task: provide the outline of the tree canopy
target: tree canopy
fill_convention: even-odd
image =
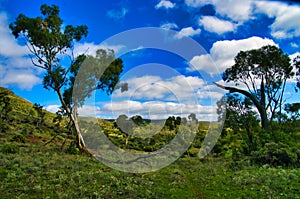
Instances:
[[[82,105],[85,99],[90,96],[94,90],[99,89],[109,94],[113,91],[119,80],[119,76],[122,71],[123,63],[121,59],[115,59],[114,51],[98,49],[95,57],[87,55],[79,55],[75,58],[73,54],[74,43],[79,41],[88,34],[88,29],[86,25],[81,25],[77,26],[67,25],[63,26],[63,21],[59,16],[59,8],[55,5],[50,6],[43,4],[40,8],[42,16],[31,18],[24,15],[20,14],[15,21],[9,25],[15,38],[23,38],[30,52],[31,60],[34,66],[41,68],[45,70],[43,82],[44,88],[55,91],[59,98],[63,112],[67,115],[72,122],[77,135],[77,145],[79,149],[84,150],[87,148],[81,135],[79,127],[77,123],[77,108]],[[67,67],[64,59],[70,57],[70,63]],[[81,71],[79,75],[79,70],[83,65],[87,65],[86,70]],[[73,89],[76,89],[76,98],[72,97]],[[80,75],[80,81],[75,81]]]
[[[262,126],[264,130],[269,130],[270,123],[277,115],[281,116],[281,111],[284,98],[284,93],[287,80],[291,78],[295,75],[289,56],[283,52],[279,47],[267,45],[261,48],[252,50],[239,52],[235,58],[235,64],[227,69],[223,74],[223,80],[228,83],[234,83],[235,86],[224,86],[216,83],[216,85],[232,93],[239,93],[249,98],[259,112]]]

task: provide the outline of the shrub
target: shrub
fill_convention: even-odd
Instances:
[[[74,142],[72,142],[66,150],[67,153],[71,154],[76,155],[80,153],[80,150],[79,150]]]
[[[11,141],[13,141],[21,143],[25,143],[26,141],[26,137],[24,135],[20,134],[15,134],[11,139]]]
[[[8,142],[4,144],[3,144],[1,148],[1,152],[4,153],[18,153],[19,151],[19,147],[12,143]]]
[[[299,163],[300,159],[300,150],[295,147],[290,147],[286,144],[279,142],[280,143],[271,142],[266,144],[263,147],[256,151],[252,153],[252,155],[254,163],[256,163],[260,165],[264,165],[267,164],[271,166],[300,166]]]

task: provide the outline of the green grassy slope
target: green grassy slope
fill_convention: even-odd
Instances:
[[[0,117],[0,145],[7,143],[15,145],[21,148],[29,146],[41,146],[50,140],[54,136],[58,134],[54,141],[49,144],[52,145],[56,145],[61,144],[63,139],[67,136],[67,131],[63,128],[64,122],[59,123],[53,121],[56,115],[45,110],[43,110],[44,117],[42,121],[40,116],[32,103],[16,95],[11,91],[5,88],[0,87],[0,110],[2,114],[2,117]]]
[[[46,112],[44,124],[37,124],[38,116],[31,103],[15,95],[7,89],[0,88],[0,95],[3,94],[0,100],[0,112],[3,108],[3,98],[7,97],[12,108],[7,118],[1,118],[0,125],[0,199],[23,198],[122,198],[205,198],[209,199],[218,198],[295,198],[300,198],[300,169],[276,168],[250,166],[249,162],[245,161],[238,167],[234,167],[229,159],[207,157],[201,160],[196,157],[190,157],[186,155],[170,165],[158,171],[142,174],[134,174],[117,171],[106,166],[94,158],[83,155],[71,155],[68,150],[59,150],[68,133],[63,124],[53,123],[54,114]],[[58,135],[52,143],[44,146],[54,135]],[[113,127],[111,123],[104,124],[109,129]]]

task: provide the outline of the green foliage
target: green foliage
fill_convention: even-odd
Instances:
[[[295,103],[289,104],[290,103],[286,104],[285,103],[284,109],[290,116],[290,118],[289,119],[293,121],[294,121],[300,118],[300,103]]]
[[[27,140],[25,136],[21,134],[17,133],[14,135],[13,136],[11,139],[11,141],[19,143],[25,143]]]
[[[297,81],[297,86],[296,90],[297,92],[299,88],[300,90],[300,56],[297,56],[293,61],[294,64],[297,71],[296,73],[298,82]]]
[[[217,112],[219,115],[219,120],[224,120],[224,124],[221,136],[213,150],[215,153],[224,155],[229,158],[231,158],[233,153],[240,154],[249,155],[251,151],[255,150],[256,146],[255,139],[257,136],[257,134],[260,130],[259,122],[257,118],[257,113],[252,110],[252,102],[247,98],[242,97],[241,95],[228,93],[222,99],[217,102],[218,107]],[[223,110],[226,110],[226,114],[223,113]]]
[[[235,64],[229,68],[228,67],[223,75],[223,80],[226,82],[233,82],[237,86],[243,85],[247,87],[246,90],[233,87],[217,85],[222,88],[229,91],[231,93],[239,93],[249,98],[257,109],[259,113],[263,129],[269,131],[269,122],[273,121],[276,115],[281,116],[281,112],[283,103],[283,97],[286,84],[286,81],[294,76],[293,65],[291,64],[289,56],[276,46],[269,46],[269,45],[261,48],[252,50],[239,52],[235,58]]]
[[[13,93],[7,90],[3,89],[2,89],[0,93],[0,119],[6,121],[8,121],[10,118],[10,112],[12,111],[13,107],[12,103],[11,102],[10,95]]]
[[[42,117],[39,118],[38,112],[36,110],[34,105],[27,101],[17,96],[12,92],[4,88],[0,87],[0,95],[2,95],[9,99],[9,103],[11,104],[12,108],[9,115],[9,122],[4,120],[0,117],[0,146],[4,145],[7,142],[11,142],[15,145],[19,147],[29,146],[33,147],[37,147],[41,146],[52,139],[53,137],[57,138],[46,145],[48,146],[60,148],[62,144],[62,139],[58,139],[58,135],[67,135],[67,131],[68,131],[65,127],[66,119],[63,117],[61,123],[54,123],[53,121],[55,114],[50,113],[45,110],[41,109]],[[67,139],[66,143],[69,144],[69,139]]]
[[[243,170],[233,171],[227,167],[228,162],[223,160],[208,158],[202,161],[197,158],[182,158],[167,167],[154,172],[139,174],[126,173],[114,170],[106,166],[94,158],[80,155],[72,155],[49,150],[43,150],[41,151],[21,152],[17,154],[6,154],[0,153],[1,164],[0,167],[0,180],[1,198],[49,198],[226,198],[295,198],[299,197],[300,181],[299,183],[300,173],[299,169],[270,168],[264,167],[260,168],[254,167],[248,167]]]
[[[75,41],[79,41],[88,34],[88,28],[84,25],[80,25],[75,27],[71,25],[65,25],[59,15],[59,8],[55,5],[50,6],[43,4],[40,8],[42,16],[31,18],[20,13],[16,20],[9,26],[15,38],[23,37],[30,51],[33,56],[31,60],[34,66],[44,69],[45,73],[43,81],[44,88],[49,90],[52,89],[58,95],[63,113],[67,115],[72,123],[72,126],[77,136],[77,147],[84,152],[86,148],[82,139],[81,133],[77,125],[77,118],[76,116],[78,107],[82,106],[86,98],[90,97],[93,91],[99,89],[109,94],[111,94],[119,81],[119,76],[123,69],[123,63],[121,59],[115,59],[114,50],[104,50],[100,49],[96,51],[96,57],[90,56],[80,55],[73,59],[73,53],[68,55],[72,58],[71,63],[62,63],[62,57],[66,56],[69,52],[73,50],[73,45]],[[35,106],[39,114],[39,119],[37,122],[37,126],[41,125],[42,117],[42,110],[40,106]],[[79,68],[83,68],[80,73]]]
[[[66,53],[66,49],[71,48],[73,40],[79,41],[83,36],[87,36],[87,26],[80,26],[74,27],[70,25],[65,26],[64,32],[61,31],[61,27],[63,23],[62,19],[59,16],[59,8],[55,5],[50,6],[43,4],[40,9],[42,16],[34,18],[30,18],[25,16],[24,14],[20,14],[17,18],[15,22],[11,23],[9,27],[12,31],[13,35],[17,38],[20,36],[27,38],[31,48],[30,47],[31,52],[35,54],[38,59],[38,63],[41,67],[51,71],[51,74],[48,74],[49,81],[44,81],[44,86],[47,87],[56,88],[56,83],[52,82],[53,75],[57,75],[64,69],[61,67],[55,67],[51,70],[52,66],[58,66],[59,60],[56,56],[60,53]],[[58,81],[59,84],[63,82]]]
[[[74,142],[72,142],[68,147],[66,150],[66,154],[67,153],[75,155],[80,154],[80,151]]]
[[[262,165],[269,164],[267,165],[274,166],[283,166],[288,167],[286,166],[295,167],[300,167],[300,150],[296,147],[292,147],[286,144],[279,142],[280,143],[271,142],[266,144],[265,145],[265,146],[260,149],[259,150],[252,153],[252,160],[256,163]]]
[[[19,152],[19,147],[16,145],[12,143],[8,142],[4,143],[1,147],[1,152],[4,153],[10,153],[14,154]]]
[[[87,56],[82,55],[78,57],[76,61],[71,65],[70,70],[70,77],[69,88],[65,90],[64,95],[64,99],[66,103],[70,106],[75,104],[77,106],[81,106],[84,102],[86,98],[91,96],[92,92],[96,90],[100,90],[106,92],[108,95],[112,93],[116,87],[117,83],[119,83],[119,76],[123,69],[123,60],[115,58],[114,50],[109,50],[97,49],[95,57],[89,55]]]
[[[196,114],[195,113],[191,113],[190,115],[189,113],[188,119],[192,121],[193,122],[198,123],[198,119],[196,118]]]

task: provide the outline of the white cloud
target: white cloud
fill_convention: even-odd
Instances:
[[[45,111],[46,110],[52,113],[56,113],[59,109],[60,111],[60,105],[49,105],[45,107]]]
[[[216,120],[217,116],[216,113],[215,102],[222,97],[224,92],[213,85],[209,85],[201,78],[194,76],[189,76],[177,75],[167,78],[151,75],[145,75],[138,77],[131,77],[127,79],[122,79],[120,80],[128,83],[128,91],[122,93],[119,89],[112,94],[111,102],[101,103],[101,115],[104,117],[108,117],[112,114],[116,117],[121,114],[125,114],[129,116],[136,115],[141,115],[144,117],[154,119],[165,118],[171,115],[186,117],[191,113],[197,113],[197,117],[207,121],[212,117]],[[200,104],[201,101],[206,103],[207,107]],[[211,99],[210,104],[207,105],[207,100]]]
[[[165,119],[170,116],[177,116],[186,117],[191,113],[195,113],[198,119],[203,120],[215,120],[217,117],[216,110],[216,106],[202,106],[198,104],[186,104],[171,102],[157,101],[139,102],[141,101],[125,100],[127,101],[115,102],[111,102],[113,103],[108,102],[104,104],[102,108],[103,112],[101,113],[114,113],[115,117],[117,117],[122,114],[125,114],[130,117],[134,115],[140,115],[145,118],[154,119]]]
[[[78,114],[82,116],[94,116],[101,113],[100,107],[87,105],[85,105],[79,108],[78,109]]]
[[[163,8],[168,9],[174,8],[175,7],[175,3],[171,3],[173,2],[166,0],[162,0],[154,7],[157,9]]]
[[[119,90],[116,90],[112,95],[112,99],[115,101],[120,101],[120,99],[152,100],[159,100],[180,101],[180,103],[187,102],[194,102],[196,99],[196,94],[197,90],[205,85],[205,81],[199,77],[178,75],[179,76],[174,76],[170,78],[164,79],[158,76],[148,76],[147,75],[140,77],[134,77],[130,79],[122,80],[128,83],[129,87],[128,91],[123,93]]]
[[[268,45],[276,45],[273,40],[265,38],[255,37],[256,36],[245,39],[239,40],[229,40],[219,41],[215,42],[210,50],[210,54],[201,55],[193,57],[190,61],[191,66],[187,68],[188,71],[192,71],[201,70],[205,71],[210,74],[218,74],[224,72],[226,68],[231,67],[234,63],[234,58],[240,51],[244,51],[253,49],[257,49],[263,46]]]
[[[195,29],[192,27],[186,27],[188,28],[184,28],[179,31],[175,36],[176,39],[180,39],[184,37],[191,37],[197,35],[201,33],[201,29],[197,28],[199,29]]]
[[[216,11],[219,15],[229,18],[236,22],[243,22],[248,20],[251,16],[253,8],[253,0],[212,0],[213,5],[215,5]]]
[[[300,6],[288,5],[284,3],[272,1],[255,1],[256,8],[255,12],[258,13],[265,13],[268,17],[272,18],[276,18],[275,19],[274,23],[270,26],[271,30],[271,35],[275,38],[282,39],[295,37],[300,36]]]
[[[96,51],[99,49],[103,49],[107,50],[110,49],[114,50],[115,54],[117,54],[120,50],[124,48],[124,46],[120,45],[111,45],[103,44],[85,43],[75,43],[74,48],[74,55],[77,56],[81,54],[86,54],[94,56],[96,56]]]
[[[41,79],[37,75],[40,73],[39,70],[35,70],[30,60],[27,56],[29,52],[26,46],[22,46],[17,43],[17,41],[11,33],[8,27],[8,18],[6,13],[0,13],[0,54],[1,58],[0,75],[0,86],[8,86],[12,85],[17,86],[21,89],[31,90],[33,86],[41,83]]]
[[[291,60],[292,60],[298,56],[300,56],[300,52],[296,52],[294,53],[289,56]]]
[[[219,35],[223,34],[227,32],[231,32],[235,30],[237,26],[237,24],[233,24],[232,22],[224,20],[218,19],[217,17],[211,16],[205,16],[199,19],[199,25],[203,26],[206,31],[213,32],[219,34]]]
[[[20,88],[22,89],[31,90],[33,86],[41,83],[42,82],[41,79],[34,75],[32,70],[8,70],[5,74],[3,78],[1,76],[0,85],[16,85]]]
[[[99,107],[95,106],[87,105],[85,105],[79,108],[78,109],[78,114],[81,116],[94,116],[101,113],[101,111]],[[49,105],[45,107],[45,111],[46,110],[50,112],[55,113],[59,110],[60,110],[61,105],[57,105],[55,104],[53,105]]]
[[[178,27],[176,23],[163,23],[163,25],[162,23],[160,27],[166,29],[170,30],[171,29],[177,29]]]
[[[8,18],[6,14],[4,13],[0,13],[0,55],[8,57],[19,57],[24,55],[28,53],[26,46],[20,46],[17,42],[13,35],[12,35],[10,30],[8,27]]]
[[[211,4],[212,2],[212,0],[185,0],[185,4],[188,6],[193,7],[197,7],[202,6],[207,4]]]
[[[128,9],[124,8],[120,9],[122,10],[111,10],[107,11],[107,16],[115,20],[119,20],[124,18],[128,12]]]
[[[248,20],[251,16],[253,7],[253,1],[249,0],[242,0],[244,1],[238,0],[185,0],[186,5],[188,6],[197,8],[205,5],[210,4],[214,5],[217,14],[220,16],[231,19],[235,22],[241,23]]]
[[[299,46],[297,43],[293,42],[289,44],[292,46],[290,47],[296,48],[300,47]]]
[[[270,18],[274,19],[274,23],[270,26],[271,34],[274,38],[281,39],[291,38],[300,36],[300,21],[298,20],[300,17],[300,7],[297,5],[289,5],[285,2],[275,1],[271,1],[239,0],[185,0],[186,5],[192,7],[196,8],[200,7],[204,5],[211,4],[215,7],[216,15],[219,18],[225,19],[234,23],[235,24],[240,25],[259,14],[266,14]]]

